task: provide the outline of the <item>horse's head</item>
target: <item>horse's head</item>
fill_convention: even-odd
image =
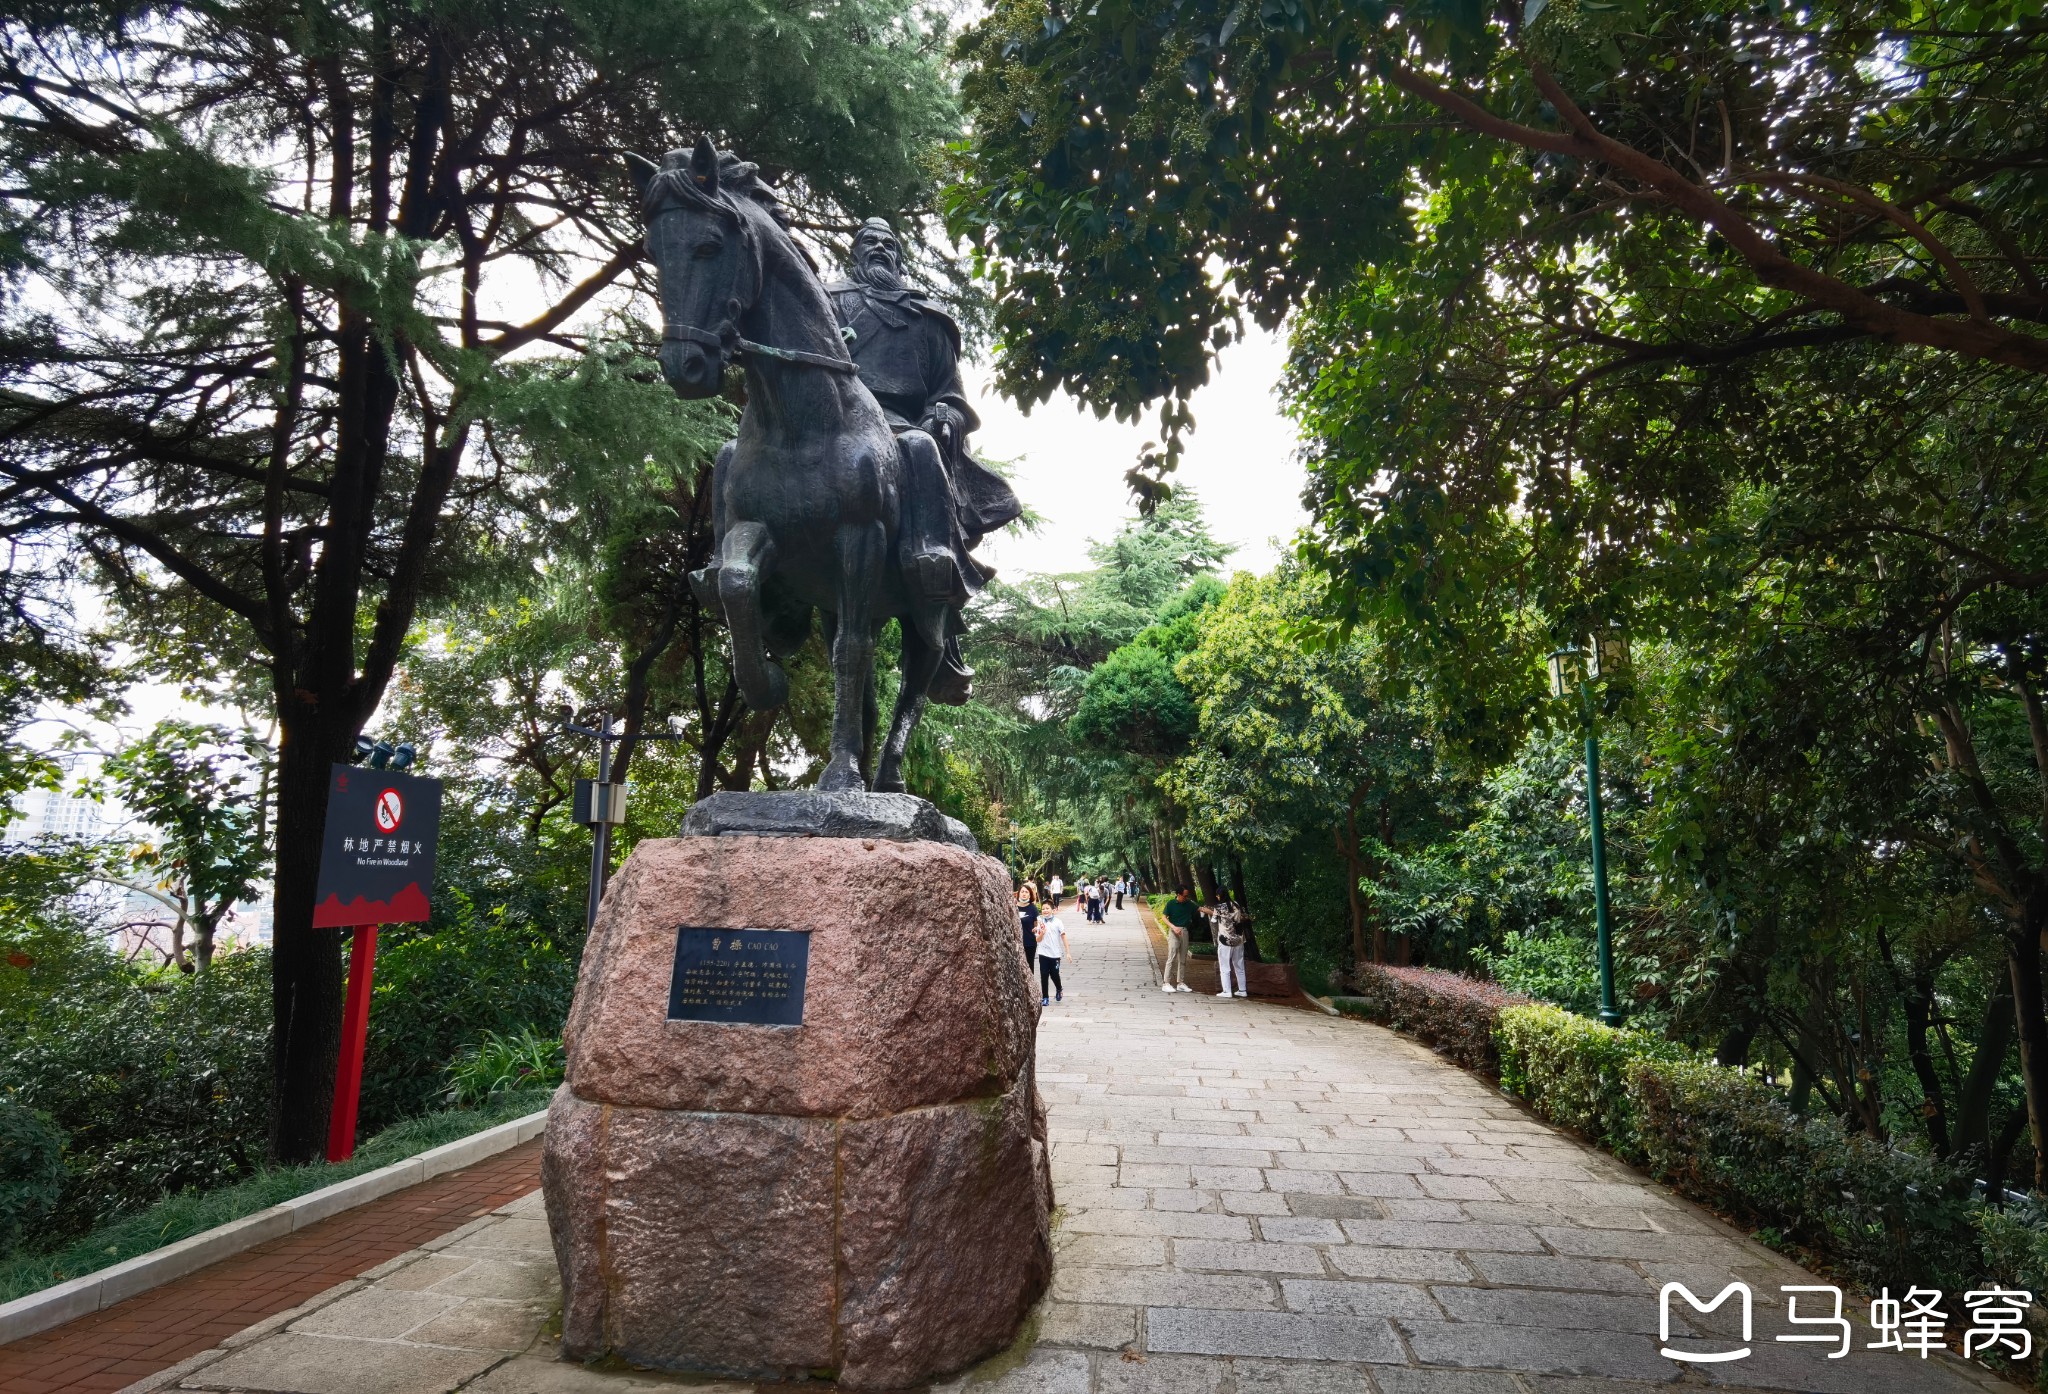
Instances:
[[[716,395],[737,333],[737,321],[760,293],[763,273],[757,237],[749,223],[744,198],[721,186],[721,157],[707,135],[690,152],[671,152],[659,166],[635,154],[627,158],[641,195],[646,227],[645,247],[656,268],[664,321],[660,361],[667,381],[679,396],[692,399]]]

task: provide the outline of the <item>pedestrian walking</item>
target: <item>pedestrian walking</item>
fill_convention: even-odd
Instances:
[[[1027,978],[1034,973],[1037,950],[1036,926],[1041,913],[1035,888],[1028,880],[1017,894],[1017,910],[1020,923],[1023,950],[1027,965]]]
[[[1040,917],[1036,931],[1038,943],[1037,962],[1041,986],[1041,1007],[1063,1000],[1062,964],[1072,956],[1064,925],[1058,915],[1048,913]],[[1052,995],[1049,1000],[1046,994],[1049,989]]]
[[[1248,935],[1248,916],[1226,891],[1225,898],[1215,911],[1214,926],[1221,990],[1216,994],[1220,997],[1248,998],[1248,983],[1245,966],[1245,946]],[[1233,971],[1238,990],[1232,991]]]
[[[1047,889],[1049,897],[1048,908],[1054,911],[1058,910],[1065,886],[1062,876],[1055,873],[1048,882]]]
[[[1120,875],[1114,883],[1113,888],[1115,900],[1115,909],[1119,910],[1123,909],[1123,899],[1126,892],[1127,884],[1126,879]]]
[[[1192,990],[1185,982],[1185,971],[1188,954],[1189,932],[1199,919],[1201,911],[1192,900],[1189,888],[1183,885],[1164,909],[1168,923],[1166,964],[1161,990],[1188,992]]]
[[[1100,880],[1091,880],[1088,886],[1088,919],[1092,922],[1103,923],[1103,906],[1104,902],[1103,885]]]

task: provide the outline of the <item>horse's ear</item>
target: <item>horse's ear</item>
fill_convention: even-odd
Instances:
[[[636,153],[628,151],[625,156],[627,168],[639,196],[644,199],[651,182],[660,172],[660,166]]]
[[[693,183],[706,194],[714,195],[718,192],[719,162],[718,153],[708,134],[703,134],[700,138],[690,157],[689,172]]]

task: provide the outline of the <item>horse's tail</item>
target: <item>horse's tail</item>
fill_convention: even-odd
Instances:
[[[731,633],[734,676],[747,703],[758,712],[779,708],[788,698],[788,679],[783,669],[767,657],[762,609],[762,575],[772,563],[774,548],[764,523],[749,521],[732,523],[721,540],[717,576],[718,596]]]

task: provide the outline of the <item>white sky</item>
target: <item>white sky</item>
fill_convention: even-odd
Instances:
[[[1145,443],[1156,439],[1156,414],[1131,424],[1099,419],[1069,396],[1057,396],[1028,415],[990,390],[986,365],[965,364],[968,389],[984,425],[970,443],[979,454],[1017,462],[1012,484],[1026,505],[1045,519],[1037,534],[1000,534],[985,541],[978,552],[1013,582],[1025,573],[1064,573],[1088,568],[1087,542],[1109,538],[1135,510],[1123,477]],[[1296,455],[1297,434],[1279,410],[1275,390],[1285,362],[1284,338],[1256,331],[1223,352],[1208,384],[1194,395],[1191,405],[1196,424],[1173,480],[1198,494],[1214,535],[1238,547],[1228,569],[1268,570],[1308,519],[1300,501],[1306,474]]]

